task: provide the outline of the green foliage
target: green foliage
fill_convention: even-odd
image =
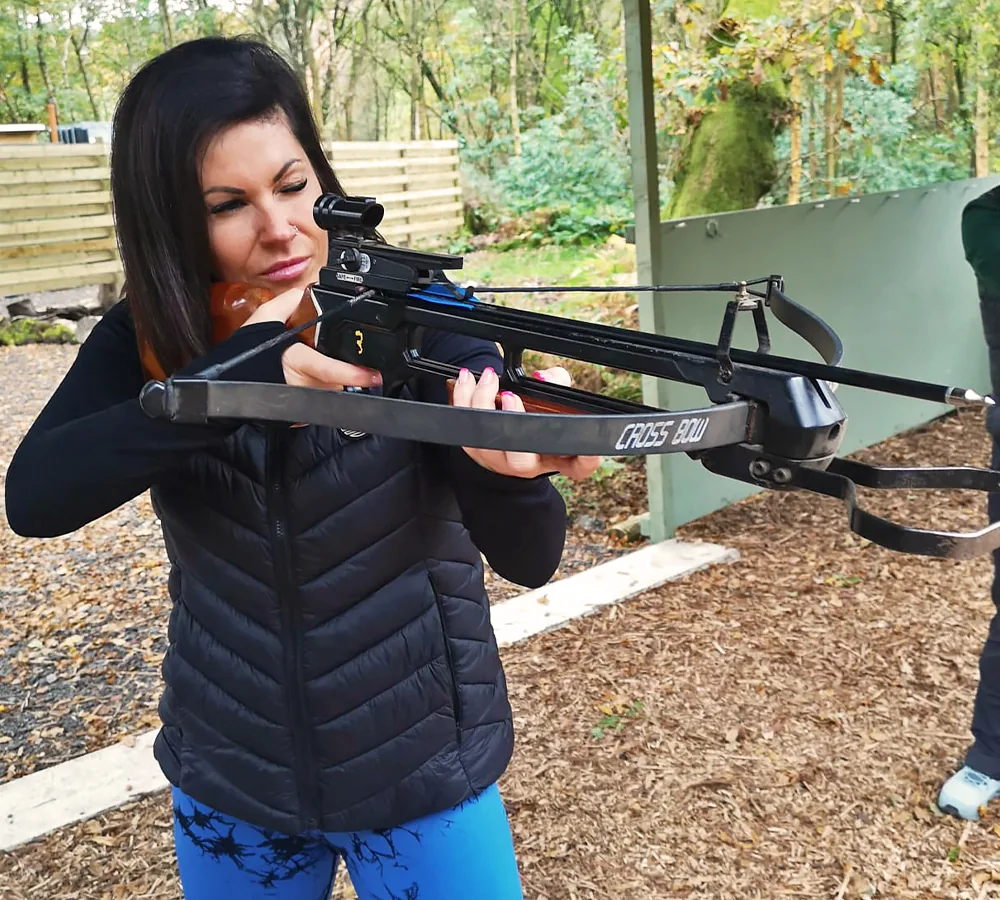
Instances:
[[[970,131],[967,125],[959,123],[949,131],[922,128],[921,119],[920,75],[912,64],[902,63],[882,70],[883,84],[877,85],[867,78],[850,78],[844,85],[844,127],[838,135],[838,169],[835,192],[859,194],[898,190],[971,177],[969,159]],[[821,199],[829,195],[822,167],[814,184],[809,175],[809,167],[804,166],[802,182],[802,196]],[[779,167],[787,170],[790,154],[790,136],[785,131],[776,140],[775,152]],[[787,181],[782,179],[768,197],[768,205],[787,201]],[[803,116],[803,133],[822,126],[806,111]]]
[[[62,324],[53,323],[27,318],[18,318],[5,323],[0,323],[0,346],[16,346],[37,343],[54,343],[58,344],[75,343],[76,339],[75,333]]]
[[[99,3],[76,4],[68,0],[46,0],[45,4],[18,2],[0,5],[0,122],[47,123],[47,100],[55,101],[59,123],[88,120],[109,121],[120,91],[139,65],[166,49],[168,34],[174,43],[223,30],[245,30],[236,11],[224,13],[199,0],[170,0],[169,30],[161,15],[161,4],[147,0],[103,0]]]
[[[645,704],[640,700],[601,704],[599,708],[604,714],[596,726],[591,729],[591,737],[599,741],[609,734],[621,734],[629,720],[633,720],[639,716],[643,710]]]
[[[541,118],[521,135],[522,152],[496,171],[492,180],[493,200],[501,216],[522,217],[531,214],[545,213],[544,231],[533,232],[531,240],[573,244],[622,233],[630,215],[630,167],[628,147],[614,103],[615,69],[600,55],[593,37],[579,34],[570,42],[568,86],[562,109],[558,114]]]

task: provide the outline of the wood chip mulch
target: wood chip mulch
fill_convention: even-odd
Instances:
[[[528,899],[581,900],[585,898],[902,898],[984,898],[1000,895],[1000,808],[991,808],[979,823],[964,823],[939,814],[933,800],[967,747],[978,656],[992,614],[989,557],[958,563],[892,553],[851,535],[840,502],[800,493],[767,493],[724,509],[682,529],[679,538],[712,540],[740,550],[739,562],[706,570],[503,651],[518,731],[515,758],[503,782]],[[0,856],[0,897],[178,898],[166,798],[158,794]],[[989,451],[981,414],[962,412],[860,454],[883,464],[986,464]],[[861,492],[865,507],[913,525],[967,531],[986,524],[982,495]]]
[[[65,537],[44,540],[26,539],[12,533],[0,511],[0,783],[109,745],[136,731],[159,726],[156,708],[161,687],[159,668],[166,645],[166,626],[170,605],[166,590],[168,568],[160,530],[146,492],[119,509]],[[568,495],[571,524],[564,557],[555,578],[584,570],[634,548],[611,537],[606,530],[611,521],[645,509],[646,497],[642,470],[633,466],[625,477],[585,484]],[[0,486],[17,445],[75,357],[78,348],[61,344],[0,348]],[[487,569],[487,586],[493,603],[525,591]]]

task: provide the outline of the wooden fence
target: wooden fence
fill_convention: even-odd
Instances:
[[[107,285],[109,297],[116,295],[123,273],[117,250],[110,195],[107,144],[40,144],[0,146],[0,296],[71,287]],[[455,233],[462,225],[462,198],[459,180],[457,144],[451,140],[408,143],[368,142],[324,144],[324,148],[347,193],[375,195],[387,210],[379,231],[392,243],[409,246]]]
[[[324,148],[345,190],[352,194],[376,196],[387,212],[379,232],[392,243],[409,246],[422,239],[453,234],[463,223],[462,196],[458,172],[458,150],[456,142],[443,140],[408,143],[372,142],[345,142],[325,144]]]

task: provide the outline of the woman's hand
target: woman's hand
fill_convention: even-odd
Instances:
[[[464,451],[480,465],[499,474],[524,478],[530,478],[557,472],[573,480],[583,480],[591,476],[600,464],[601,456],[559,456],[526,452],[517,452],[463,447]],[[470,371],[462,369],[453,390],[453,405],[482,409],[496,409],[495,401],[499,387],[499,378],[491,368],[486,368],[478,384]],[[563,367],[556,367],[536,373],[535,377],[567,386],[571,385],[571,377]],[[525,411],[520,396],[505,391],[501,396],[503,411]]]
[[[340,390],[346,387],[373,387],[382,384],[381,374],[377,371],[333,359],[317,351],[302,341],[295,341],[282,353],[282,363],[286,384]],[[296,288],[278,295],[271,300],[261,304],[241,327],[260,322],[287,322],[297,308],[302,299],[304,289]]]

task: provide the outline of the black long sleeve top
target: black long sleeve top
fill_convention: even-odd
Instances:
[[[121,506],[153,485],[159,475],[191,454],[225,440],[241,423],[216,423],[182,426],[148,417],[140,407],[138,396],[146,380],[141,366],[134,325],[126,301],[122,301],[106,313],[80,348],[69,370],[21,442],[7,471],[5,496],[8,524],[15,533],[31,537],[51,537],[69,533]],[[477,464],[462,449],[437,447],[471,537],[496,572],[514,583],[533,586],[545,583],[557,567],[565,541],[566,513],[562,499],[547,477],[524,479],[500,475]],[[501,360],[496,348],[487,342],[445,332],[427,332],[422,350],[426,356],[473,369],[499,368]],[[260,323],[240,328],[182,371],[190,374],[212,364],[227,361],[283,332],[283,323]],[[255,355],[227,372],[228,379],[284,384],[279,348]],[[418,400],[447,403],[447,392],[442,379],[427,377],[416,382]]]

